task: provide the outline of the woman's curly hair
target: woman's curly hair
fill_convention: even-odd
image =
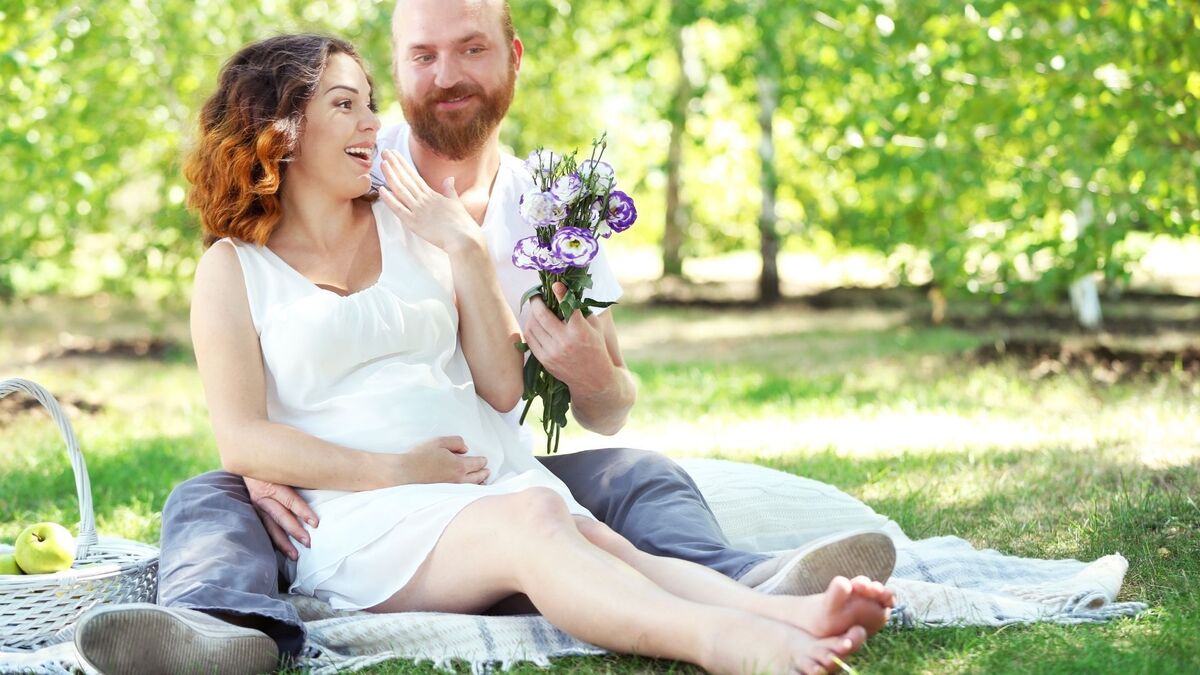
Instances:
[[[199,120],[199,139],[184,163],[184,175],[191,185],[187,203],[200,217],[206,247],[226,236],[263,246],[279,222],[282,207],[278,193],[289,157],[297,150],[303,122],[303,110],[314,95],[330,56],[343,52],[365,67],[353,45],[339,38],[310,34],[294,34],[269,38],[244,47],[222,67],[216,92],[204,103]]]

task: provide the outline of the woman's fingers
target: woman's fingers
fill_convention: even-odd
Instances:
[[[401,157],[395,151],[389,150],[385,152],[385,158],[383,164],[386,176],[389,169],[398,187],[402,187],[414,200],[419,197],[427,196],[430,191],[428,187],[407,160]]]
[[[403,204],[410,209],[417,200],[411,189],[400,176],[393,161],[388,157],[380,165],[389,189],[397,198]]]
[[[464,477],[463,483],[476,484],[483,484],[490,475],[490,471],[486,468],[478,471],[468,473]]]
[[[405,217],[411,215],[411,210],[397,198],[391,190],[382,186],[379,190],[380,197],[393,212],[400,216]]]
[[[427,184],[417,171],[411,162],[404,158],[394,151],[389,150],[400,178],[406,182],[406,183],[415,194],[431,194],[434,192]]]

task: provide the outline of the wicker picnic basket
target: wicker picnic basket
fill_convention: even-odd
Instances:
[[[78,529],[76,559],[71,569],[51,574],[25,575],[0,575],[0,648],[30,650],[69,639],[76,621],[81,614],[96,605],[132,602],[153,602],[157,591],[158,548],[124,539],[96,536],[89,476],[74,433],[59,404],[51,394],[36,383],[22,379],[0,380],[0,400],[13,392],[23,392],[32,396],[49,412],[64,438],[73,468],[81,520]],[[0,545],[0,554],[10,552],[13,547]]]

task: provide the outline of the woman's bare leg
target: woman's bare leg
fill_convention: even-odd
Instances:
[[[856,626],[835,637],[817,638],[789,624],[740,610],[692,602],[670,593],[616,557],[592,544],[581,534],[559,495],[547,489],[531,489],[512,495],[483,498],[466,507],[457,515],[411,581],[401,591],[372,611],[427,611],[478,612],[512,593],[525,593],[552,624],[585,641],[616,651],[691,662],[716,673],[815,673],[831,666],[833,656],[844,656],[860,646],[867,633]]]
[[[807,596],[778,596],[758,593],[706,567],[686,561],[652,555],[641,551],[608,527],[596,521],[577,517],[576,522],[580,531],[589,541],[625,562],[671,593],[696,602],[739,609],[794,625],[816,636],[840,635],[853,626],[863,626],[871,635],[885,624],[895,596],[880,583],[864,577],[849,580],[842,577],[835,578],[824,593]]]

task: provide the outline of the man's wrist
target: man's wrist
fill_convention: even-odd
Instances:
[[[581,398],[602,398],[619,385],[618,378],[618,369],[607,359],[595,368],[587,368],[576,370],[584,376],[571,380],[560,378],[570,391],[573,400]]]

